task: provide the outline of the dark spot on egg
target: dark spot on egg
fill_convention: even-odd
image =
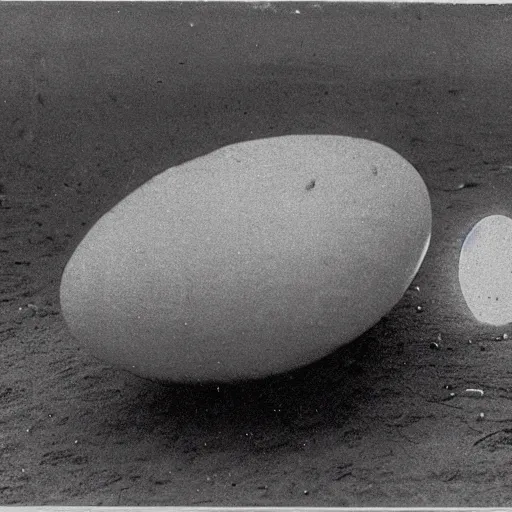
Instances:
[[[312,190],[315,186],[316,181],[317,180],[313,179],[306,185],[306,190]]]

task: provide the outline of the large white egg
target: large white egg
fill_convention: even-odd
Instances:
[[[315,361],[368,330],[398,302],[417,272],[429,245],[431,226],[431,208],[427,188],[416,170],[396,152],[375,142],[343,136],[305,135],[263,139],[231,145],[163,172],[130,194],[96,223],[73,254],[64,271],[61,286],[62,311],[72,334],[96,356],[144,377],[183,382],[227,381],[268,376]]]

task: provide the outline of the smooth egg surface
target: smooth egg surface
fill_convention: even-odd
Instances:
[[[494,325],[503,325],[512,322],[512,260],[510,250],[512,246],[512,219],[503,215],[492,215],[482,219],[475,224],[467,236],[462,247],[459,260],[459,280],[462,293],[470,310],[478,321]]]
[[[419,268],[429,245],[431,229],[431,208],[427,187],[414,167],[390,148],[364,139],[327,135],[292,135],[233,144],[160,173],[126,197],[96,223],[76,249],[64,271],[61,284],[61,307],[72,335],[99,358],[147,378],[179,382],[215,382],[259,378],[297,368],[314,361],[358,337],[377,322],[400,300]]]

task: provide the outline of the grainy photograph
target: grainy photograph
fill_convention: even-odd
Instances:
[[[0,4],[0,505],[161,506],[428,507],[511,506],[512,408],[512,8],[507,5],[377,4],[365,3],[14,2]]]

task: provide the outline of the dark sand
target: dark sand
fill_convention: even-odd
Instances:
[[[481,217],[494,213],[512,214],[512,8],[456,6],[298,5],[58,4],[0,4],[1,167],[0,286],[0,500],[2,504],[121,505],[512,506],[511,480],[512,436],[512,341],[494,339],[508,329],[478,324],[466,308],[457,281],[458,252],[468,230]],[[81,350],[69,336],[59,311],[58,290],[61,273],[74,248],[95,220],[130,191],[164,169],[234,141],[293,133],[327,133],[365,137],[393,147],[418,169],[430,189],[434,218],[431,248],[411,290],[384,320],[353,344],[300,371],[255,383],[207,388],[163,386],[108,367]],[[465,388],[483,388],[483,398],[463,397]],[[463,181],[478,183],[476,187],[447,192]],[[439,351],[429,348],[440,333]]]

